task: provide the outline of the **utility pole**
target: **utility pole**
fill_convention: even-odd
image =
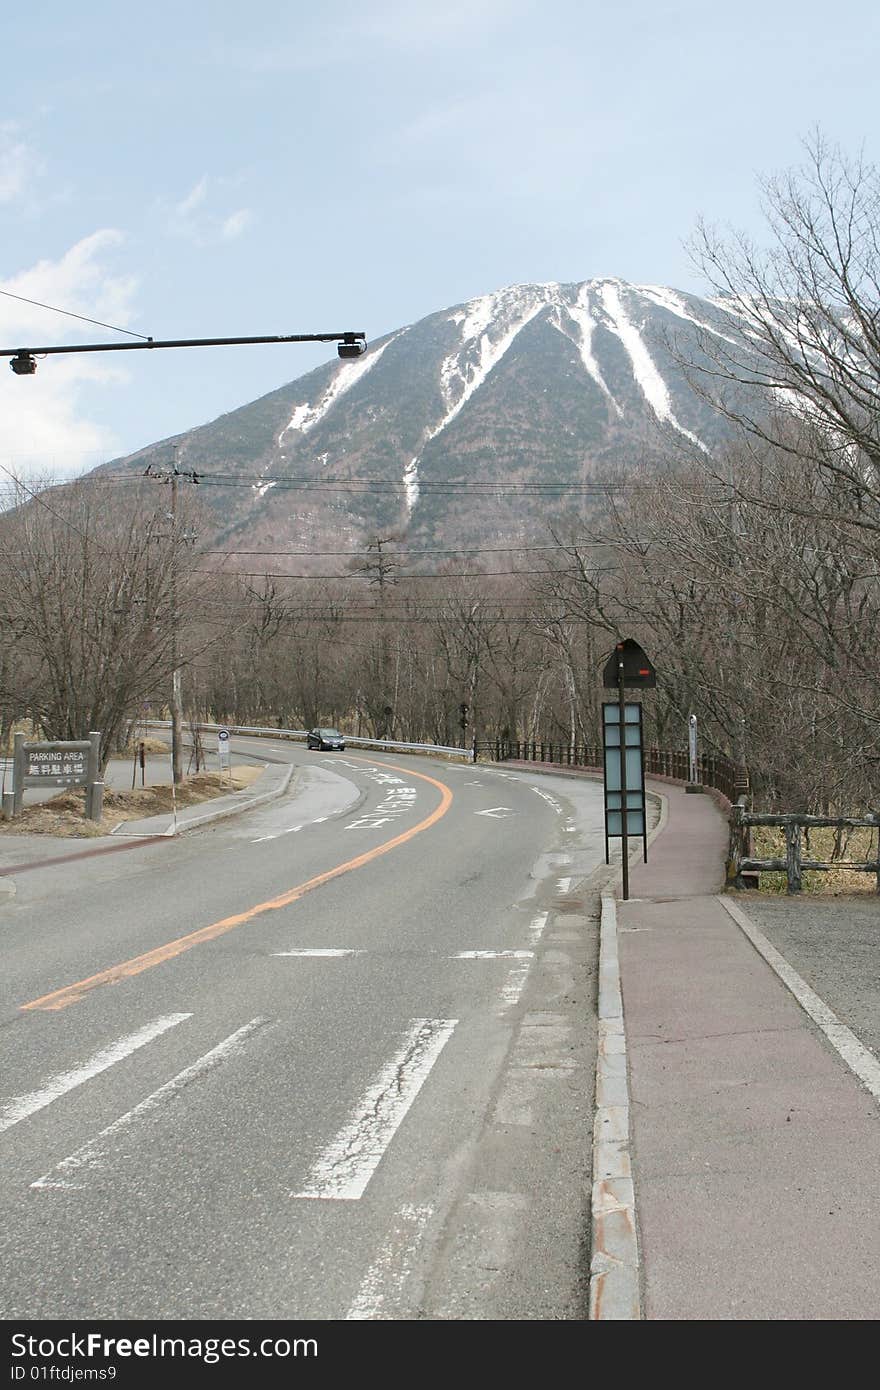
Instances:
[[[353,561],[348,568],[354,573],[361,574],[368,578],[370,584],[378,586],[378,602],[377,613],[379,624],[379,681],[382,697],[387,700],[389,694],[390,676],[390,658],[386,603],[387,587],[397,582],[400,565],[393,555],[383,551],[383,547],[395,544],[400,538],[395,534],[383,537],[375,536],[368,541],[365,548],[367,558],[361,565]],[[386,703],[383,709],[382,737],[387,737],[393,720],[393,707]]]
[[[172,731],[172,774],[174,786],[179,785],[182,780],[182,743],[183,721],[181,685],[181,672],[179,662],[179,623],[176,560],[175,553],[172,557],[171,589],[172,601],[172,658],[173,662],[172,677],[171,717]],[[171,517],[172,545],[177,546],[177,509],[178,487],[177,451],[175,447],[175,465],[172,471],[171,484]]]
[[[143,475],[171,485],[170,519],[172,544],[175,548],[172,558],[170,581],[172,638],[172,685],[170,705],[171,719],[171,748],[173,785],[179,785],[183,778],[182,765],[183,733],[182,676],[179,651],[179,618],[176,547],[179,542],[194,542],[196,536],[188,533],[178,536],[178,488],[180,476],[197,485],[201,479],[194,470],[182,473],[178,467],[178,449],[175,445],[173,467],[169,470],[155,471],[150,464]]]

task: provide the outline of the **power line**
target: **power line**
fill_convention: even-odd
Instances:
[[[31,499],[72,530],[86,540],[93,540],[90,536],[74,523],[56,511],[44,501],[40,494],[33,491],[5,466],[0,463],[0,469],[10,477],[16,485],[26,492]]]
[[[488,495],[537,496],[564,493],[586,494],[614,492],[620,490],[652,490],[657,484],[632,481],[596,479],[579,483],[556,481],[510,484],[503,481],[451,480],[436,482],[422,481],[419,485],[420,496],[463,492]],[[403,491],[404,485],[384,478],[367,476],[347,479],[309,479],[285,477],[252,479],[199,472],[202,485],[226,488],[243,487],[254,490],[269,485],[287,490],[358,493],[362,489],[371,492],[388,492],[396,495]],[[138,482],[140,474],[102,474],[88,481],[122,483]],[[693,485],[689,490],[702,492],[703,486]]]
[[[624,542],[583,539],[571,544],[476,547],[442,548],[411,548],[405,545],[394,551],[393,555],[398,558],[406,556],[448,555],[454,556],[469,555],[510,554],[566,551],[579,546],[617,546]],[[351,557],[362,558],[372,553],[367,548],[352,550],[282,550],[274,551],[235,549],[206,549],[198,552],[203,555],[279,558],[283,557],[302,558],[335,557]]]
[[[111,330],[141,339],[152,343],[153,339],[146,336],[127,329],[122,328],[70,311],[42,303],[8,291],[0,289],[0,294],[10,298],[98,326],[106,327]]]
[[[548,621],[560,621],[568,623],[581,621],[575,617],[557,618],[548,619],[546,615],[534,614],[520,614],[513,612],[486,615],[486,619],[494,625],[511,626],[545,625]],[[408,626],[421,626],[430,621],[430,617],[422,614],[411,614],[392,617],[394,627]],[[371,615],[347,616],[339,621],[339,626],[373,624],[379,629],[376,614]],[[220,618],[205,616],[198,619],[199,624],[206,627],[228,630],[228,626]],[[303,622],[311,622],[317,625],[320,620],[304,618]]]
[[[624,492],[653,491],[663,479],[659,477],[650,483],[628,480],[595,479],[581,483],[553,481],[512,484],[503,481],[465,480],[420,483],[420,496],[442,496],[460,493],[474,497],[485,496],[489,498],[530,496],[556,498],[569,494],[586,497]],[[321,493],[339,493],[360,496],[366,493],[386,493],[398,497],[404,490],[404,484],[376,476],[365,476],[351,479],[247,478],[199,472],[199,479],[203,486],[225,488],[241,487],[255,490],[268,484],[282,489]],[[74,484],[138,484],[143,476],[138,472],[112,474],[95,472],[78,476],[40,479],[45,486],[66,486]],[[679,483],[686,493],[705,494],[711,499],[728,495],[729,490],[719,484]]]
[[[228,578],[302,580],[324,582],[331,581],[370,583],[369,575],[363,574],[312,574],[222,570],[195,568],[190,572]],[[515,578],[550,574],[555,575],[580,573],[576,566],[567,569],[539,570],[471,571],[422,574],[412,574],[397,576],[393,582],[441,581],[451,579],[481,579],[493,577]]]

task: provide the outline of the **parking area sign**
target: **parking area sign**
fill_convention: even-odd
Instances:
[[[87,740],[61,740],[42,742],[30,741],[20,732],[14,733],[13,770],[13,792],[3,797],[3,815],[17,816],[22,811],[24,789],[36,787],[86,787],[85,816],[100,822],[103,802],[103,783],[100,779],[100,732],[91,731]]]

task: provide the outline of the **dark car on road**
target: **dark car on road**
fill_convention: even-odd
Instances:
[[[327,750],[345,750],[344,736],[337,730],[333,728],[314,728],[307,733],[307,745],[308,749]]]

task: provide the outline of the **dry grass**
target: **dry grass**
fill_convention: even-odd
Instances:
[[[842,867],[829,870],[803,870],[803,893],[828,896],[876,894],[877,879],[874,872],[861,872]],[[851,862],[876,862],[878,855],[877,832],[867,827],[850,830],[841,847],[842,853],[837,857]],[[830,862],[834,860],[835,830],[831,827],[814,827],[803,835],[801,858]],[[785,858],[785,837],[782,827],[754,827],[754,857],[760,859]],[[787,878],[783,872],[762,872],[759,877],[760,891],[769,894],[786,894]]]
[[[98,823],[86,820],[84,814],[85,789],[64,790],[49,801],[24,808],[20,815],[11,821],[0,821],[0,834],[38,834],[63,837],[94,838],[109,834],[120,822],[171,813],[173,808],[172,789],[169,784],[123,791],[104,789],[102,822]],[[202,772],[185,779],[176,789],[177,808],[195,805],[242,789],[251,784],[263,771],[261,766],[241,765],[232,767],[228,773]]]
[[[158,738],[146,736],[148,737],[138,737],[132,740],[115,756],[133,758],[142,743],[146,754],[163,754],[168,756],[170,752],[169,742]]]

